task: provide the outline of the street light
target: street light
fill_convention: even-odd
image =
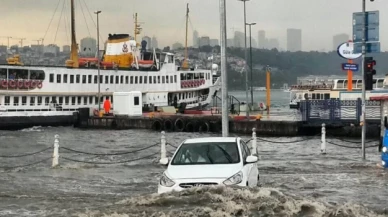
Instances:
[[[251,29],[252,25],[256,25],[256,23],[247,23],[245,24],[249,26],[250,42],[250,72],[251,78],[250,82],[251,86],[250,84],[251,90],[251,103],[253,107],[253,85],[252,87],[253,83],[253,75],[252,70],[253,72],[252,68],[253,70],[252,63],[252,46],[251,41],[252,43]]]
[[[239,0],[237,1],[242,1],[244,4],[244,32],[245,50],[245,63],[244,68],[247,69],[247,42],[246,37],[247,39],[246,28],[246,2],[250,0]],[[249,105],[248,100],[249,102],[248,93],[248,71],[246,70],[245,69],[246,73],[246,117],[249,121]]]
[[[98,108],[99,114],[101,109],[101,104],[100,87],[100,62],[99,47],[99,14],[102,12],[100,11],[95,11],[97,12],[93,12],[97,15],[97,56],[98,62],[97,67],[98,65]]]

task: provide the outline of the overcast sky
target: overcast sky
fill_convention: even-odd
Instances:
[[[185,32],[185,11],[186,3],[190,3],[189,45],[192,45],[192,32],[194,28],[201,35],[206,35],[212,38],[219,38],[219,0],[75,0],[77,4],[77,39],[88,36],[96,37],[96,30],[92,20],[96,18],[92,11],[101,10],[100,19],[100,32],[104,41],[108,33],[133,33],[133,13],[138,12],[140,21],[144,22],[142,35],[157,36],[160,46],[167,46],[177,41],[184,42]],[[340,33],[352,34],[352,12],[361,11],[362,0],[252,0],[247,3],[247,22],[257,22],[256,26],[252,28],[253,37],[258,38],[257,32],[262,29],[266,31],[268,37],[274,37],[279,39],[281,48],[286,48],[286,28],[302,28],[302,49],[306,51],[313,50],[331,50],[333,46],[332,41],[333,35]],[[37,43],[33,41],[44,37],[47,28],[48,32],[45,38],[45,43],[69,44],[63,16],[57,34],[56,33],[61,12],[64,1],[67,8],[63,12],[69,20],[69,0],[0,0],[1,27],[0,36],[10,36],[22,38],[26,38],[24,44]],[[243,31],[243,3],[237,0],[227,0],[227,18],[228,38],[233,37],[232,29]],[[380,10],[380,35],[382,48],[388,51],[388,0],[376,0],[372,2],[367,1],[367,10]],[[49,23],[59,1],[61,1],[49,30]],[[8,39],[0,38],[0,44],[6,44]],[[92,14],[92,19],[85,6],[84,1]],[[18,40],[11,40],[11,44],[16,44]],[[82,11],[85,13],[86,21],[85,20]]]

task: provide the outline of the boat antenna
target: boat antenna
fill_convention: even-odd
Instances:
[[[188,40],[188,27],[189,11],[189,3],[187,3],[186,18],[186,27],[185,44],[185,58],[183,62],[182,67],[184,69],[188,69],[188,61],[187,63],[188,55],[188,44],[187,46]]]
[[[76,68],[80,67],[79,66],[78,47],[76,39],[75,26],[75,7],[74,0],[70,0],[71,2],[71,40],[72,40],[71,44],[71,48],[70,61],[66,61],[66,65],[69,67]]]

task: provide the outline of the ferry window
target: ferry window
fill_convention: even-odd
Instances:
[[[94,77],[94,84],[97,84],[98,82],[98,76],[96,74]]]
[[[9,69],[9,79],[27,79],[28,77],[28,70],[22,69]]]
[[[28,97],[24,96],[22,98],[22,106],[28,105],[27,104],[27,98]]]
[[[179,100],[183,98],[181,98],[181,93],[179,93]]]
[[[134,105],[139,105],[139,97],[137,96],[135,97],[134,98]]]
[[[68,105],[69,103],[69,96],[66,96],[65,99],[65,105]]]
[[[123,84],[124,82],[124,76],[120,76],[120,83]]]
[[[204,78],[204,73],[200,73],[200,78]]]
[[[174,83],[173,78],[173,76],[170,76],[170,83]]]
[[[14,106],[18,106],[19,104],[19,97],[14,97]]]
[[[58,102],[61,106],[63,103],[63,97],[59,97],[59,102]]]
[[[52,83],[54,82],[54,74],[51,73],[49,76],[49,82]],[[9,79],[11,79],[11,75],[10,73]]]
[[[69,75],[65,74],[63,76],[63,83],[67,83],[68,81],[67,82],[68,78],[68,76]]]
[[[138,76],[135,76],[135,84],[138,84]]]
[[[180,77],[181,81],[186,80],[185,75],[186,74],[180,74]]]
[[[76,83],[80,83],[80,75],[76,75]]]
[[[3,80],[7,79],[7,69],[0,69],[0,79],[5,79]]]
[[[72,105],[75,105],[76,103],[76,99],[73,95],[72,100]]]
[[[119,84],[119,76],[115,76],[115,83],[118,84]]]
[[[70,75],[70,83],[74,83],[74,75]]]
[[[61,74],[57,74],[57,83],[61,83]]]
[[[50,102],[56,103],[56,97],[54,97],[56,96],[52,97],[52,101]]]
[[[130,84],[133,84],[133,76],[130,76]]]
[[[177,77],[178,76],[174,75],[174,82],[177,83]]]
[[[156,76],[153,76],[153,83],[156,84],[157,83],[156,80]]]
[[[149,76],[149,84],[152,84],[152,76]]]
[[[103,83],[103,77],[104,76],[100,75],[100,84]]]
[[[30,79],[33,80],[44,80],[45,78],[45,72],[42,70],[30,70]]]
[[[83,84],[87,83],[86,76],[87,75],[82,75],[82,82]]]
[[[316,94],[312,94],[312,99],[316,99]]]
[[[143,79],[142,81],[143,77],[144,76],[139,76],[139,84],[142,84],[143,83]]]
[[[79,97],[81,96],[77,97],[77,104],[80,105],[81,103],[81,97]]]
[[[111,103],[113,103],[113,96],[108,97],[110,98]]]
[[[103,102],[104,102],[104,97],[102,95],[100,98],[100,103]]]
[[[49,97],[45,97],[45,104],[46,106],[49,105],[49,100],[50,102]]]
[[[379,79],[377,82],[377,87],[375,88],[383,88],[384,86],[384,80],[383,79]]]
[[[95,103],[97,106],[98,102],[98,97],[95,97]]]
[[[144,76],[144,84],[147,84],[147,76]]]
[[[92,83],[92,75],[88,75],[88,82],[89,84]]]
[[[37,98],[37,104],[40,105],[42,104],[42,98],[43,97],[39,96]]]
[[[112,74],[110,77],[110,83],[113,84],[114,82],[114,76]]]
[[[93,96],[89,96],[89,104],[93,104]]]
[[[109,76],[105,76],[105,83],[108,84],[109,82]]]
[[[83,102],[84,100],[84,105],[87,105],[88,97],[85,96]]]
[[[5,105],[9,105],[10,103],[10,96],[5,96]]]
[[[324,99],[330,99],[330,94],[329,93],[325,93],[324,95]]]
[[[165,82],[165,78],[166,77],[162,76],[162,81],[163,85]]]
[[[157,80],[160,85],[161,79],[160,81],[160,76],[157,76]]]
[[[166,83],[169,83],[169,76],[166,76]]]
[[[361,90],[362,86],[362,80],[357,80],[357,88],[360,88]]]
[[[125,84],[128,84],[129,82],[129,76],[125,76]]]

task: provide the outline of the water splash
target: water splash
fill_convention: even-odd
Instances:
[[[204,188],[195,188],[185,191],[159,195],[155,194],[125,199],[118,202],[111,206],[95,211],[88,211],[84,213],[79,213],[78,216],[83,217],[105,216],[116,217],[147,216],[185,217],[190,216],[228,217],[239,216],[303,216],[326,217],[366,217],[373,216],[375,217],[380,216],[362,206],[351,204],[333,205],[284,194],[277,189],[273,188],[246,189],[238,188],[206,187]]]

